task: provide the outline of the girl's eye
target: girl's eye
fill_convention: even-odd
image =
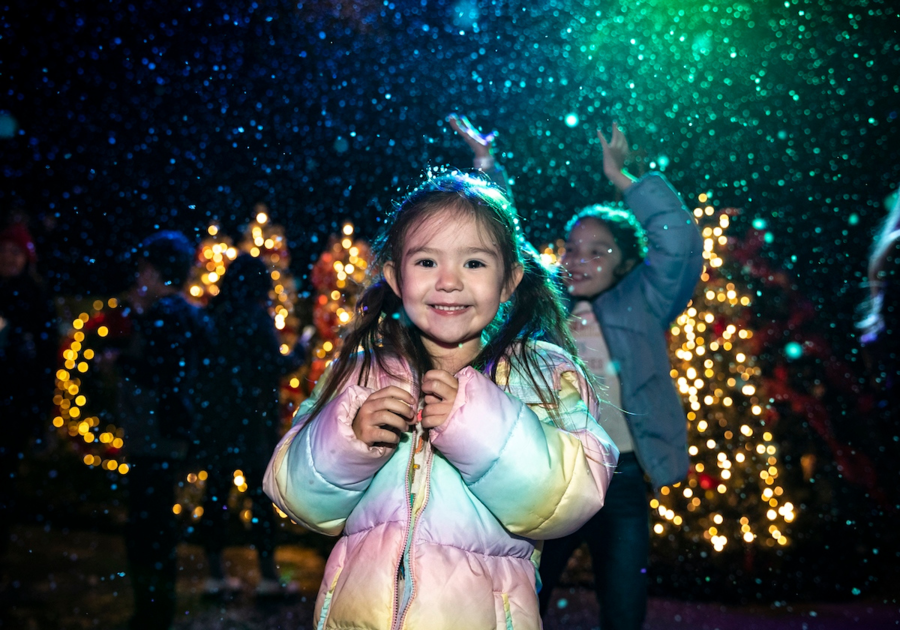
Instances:
[[[434,267],[435,266],[435,262],[433,260],[429,259],[421,259],[415,263],[416,266],[420,266],[428,268]]]
[[[476,260],[471,260],[466,262],[464,266],[471,269],[476,268],[481,268],[486,266],[482,261]]]

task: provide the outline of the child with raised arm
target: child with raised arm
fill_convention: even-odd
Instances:
[[[603,508],[576,533],[545,543],[540,569],[543,586],[540,596],[542,614],[546,610],[553,590],[573,551],[583,542],[587,542],[592,558],[602,630],[640,630],[646,613],[646,573],[649,551],[649,507],[645,475],[655,489],[682,480],[688,469],[686,418],[670,375],[671,368],[665,335],[668,327],[687,305],[702,270],[702,238],[690,212],[662,175],[653,172],[636,181],[624,168],[628,142],[616,124],[609,142],[598,132],[603,149],[604,174],[624,196],[631,212],[596,205],[578,212],[567,225],[565,252],[561,261],[572,313],[570,325],[581,358],[604,387],[599,422],[612,438],[621,453]],[[493,134],[483,135],[464,117],[450,116],[450,124],[474,150],[477,167],[506,187],[506,175],[492,157]]]
[[[431,178],[407,196],[387,222],[376,246],[378,276],[357,302],[356,319],[339,356],[298,411],[294,425],[277,447],[265,476],[265,491],[292,519],[315,531],[342,536],[329,558],[316,606],[316,628],[346,628],[456,630],[463,628],[540,628],[536,575],[541,540],[573,533],[601,507],[618,451],[595,421],[597,400],[574,352],[563,306],[548,273],[523,243],[513,207],[501,191],[484,179],[453,172]]]

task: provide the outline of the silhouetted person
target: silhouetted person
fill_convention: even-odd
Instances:
[[[212,357],[210,371],[204,375],[204,398],[210,401],[204,414],[205,421],[198,435],[201,461],[208,471],[204,512],[200,527],[210,566],[210,576],[204,589],[209,595],[240,588],[240,581],[234,577],[227,577],[221,554],[229,542],[227,500],[234,481],[234,472],[240,469],[248,486],[248,493],[253,502],[252,511],[251,540],[258,552],[262,579],[257,588],[258,595],[274,595],[286,592],[286,588],[279,580],[274,559],[276,519],[271,502],[262,491],[262,480],[266,465],[281,435],[279,379],[299,367],[304,361],[305,349],[300,342],[291,354],[282,354],[273,319],[268,310],[272,282],[269,271],[261,260],[248,254],[241,254],[230,265],[222,280],[219,293],[209,304],[208,313],[215,327],[217,341]]]
[[[176,554],[179,532],[173,509],[175,484],[197,423],[196,386],[202,358],[208,351],[206,347],[208,332],[198,309],[187,302],[181,293],[193,261],[194,247],[181,233],[165,231],[153,235],[138,246],[138,279],[127,297],[133,321],[133,341],[117,360],[123,376],[125,447],[131,469],[127,476],[129,492],[126,544],[131,581],[134,589],[135,611],[129,627],[134,630],[168,628],[172,622],[175,608]]]
[[[14,516],[15,489],[21,460],[31,438],[41,436],[49,423],[58,345],[58,335],[56,315],[51,301],[35,271],[36,253],[30,233],[23,223],[13,223],[0,232],[0,417],[3,427],[0,443],[0,554],[5,555],[9,540],[9,528]]]

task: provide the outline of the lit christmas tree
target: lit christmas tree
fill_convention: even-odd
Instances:
[[[710,205],[693,210],[702,228],[706,266],[693,301],[671,327],[672,376],[683,396],[688,418],[688,437],[691,468],[686,481],[661,489],[659,497],[650,502],[657,516],[652,530],[661,537],[673,532],[694,542],[707,542],[717,553],[732,545],[773,547],[788,545],[788,525],[796,519],[795,509],[779,479],[779,448],[767,423],[769,417],[768,398],[760,392],[761,372],[751,351],[752,330],[739,324],[749,319],[742,316],[752,299],[730,280],[729,266],[717,252],[728,244],[729,210],[718,212]],[[699,195],[700,204],[709,202],[706,195]]]
[[[356,302],[363,289],[371,259],[370,247],[363,241],[353,240],[354,228],[348,223],[343,226],[341,236],[333,235],[312,270],[311,282],[315,290],[313,309],[313,321],[316,331],[316,341],[311,364],[304,379],[291,379],[291,386],[298,403],[307,397],[327,366],[339,352],[341,347],[341,331],[352,322]],[[288,519],[287,515],[275,506],[280,518]]]
[[[343,226],[341,236],[331,236],[327,247],[313,267],[311,281],[316,291],[314,303],[313,320],[318,336],[317,345],[313,353],[313,362],[307,379],[310,387],[324,371],[327,365],[340,350],[341,344],[340,331],[351,322],[357,299],[362,290],[371,258],[370,248],[364,241],[353,240],[354,228],[348,223]]]

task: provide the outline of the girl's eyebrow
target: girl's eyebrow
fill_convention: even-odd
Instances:
[[[459,248],[455,251],[464,255],[481,255],[490,257],[494,259],[499,259],[497,252],[492,249],[480,247],[468,247],[466,248]],[[408,256],[423,254],[433,256],[447,250],[443,250],[427,247],[418,247],[413,249],[408,250],[406,254]]]

